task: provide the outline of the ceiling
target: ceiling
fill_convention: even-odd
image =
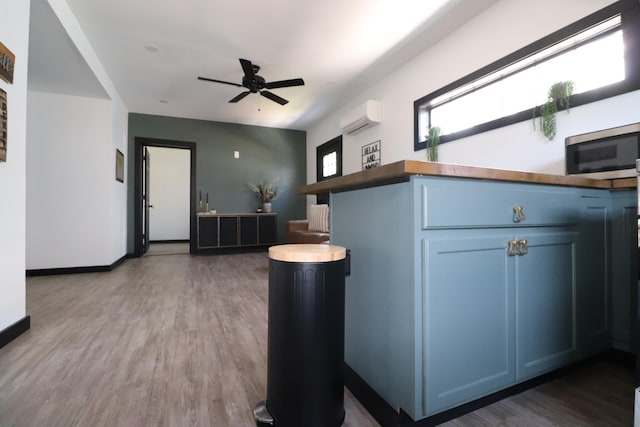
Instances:
[[[325,0],[321,2],[305,0],[236,1],[226,0],[66,0],[129,111],[133,112],[303,130],[344,104],[497,1],[488,0]],[[42,91],[109,98],[88,67],[45,0],[32,0],[28,88]],[[259,74],[269,81],[303,78],[306,85],[270,90],[290,102],[283,106],[253,93],[237,103],[227,102],[245,89],[229,85],[200,81],[199,76],[240,83],[243,73],[238,58],[247,59],[261,66]]]

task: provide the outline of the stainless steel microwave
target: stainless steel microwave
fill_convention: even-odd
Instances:
[[[609,179],[616,178],[633,177],[637,176],[636,167],[636,161],[640,156],[640,123],[628,125],[567,137],[565,141],[565,147],[566,171],[567,175],[578,175],[592,178]]]

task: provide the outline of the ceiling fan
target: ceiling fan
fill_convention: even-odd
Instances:
[[[264,78],[258,75],[260,67],[245,59],[239,58],[244,74],[241,84],[203,77],[198,77],[199,80],[221,83],[241,87],[248,89],[230,100],[229,103],[236,103],[251,93],[257,93],[281,105],[288,104],[287,100],[264,89],[271,89],[304,85],[304,81],[300,78],[270,82],[266,82]]]

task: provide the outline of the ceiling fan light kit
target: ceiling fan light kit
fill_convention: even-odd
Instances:
[[[251,93],[258,93],[262,96],[281,105],[288,104],[287,100],[265,89],[272,89],[304,85],[304,80],[300,78],[268,82],[261,76],[257,74],[261,68],[257,65],[253,64],[248,60],[240,58],[239,60],[244,73],[241,84],[215,79],[203,77],[198,77],[199,80],[225,84],[239,87],[243,87],[247,89],[236,96],[228,102],[235,103],[241,100]]]

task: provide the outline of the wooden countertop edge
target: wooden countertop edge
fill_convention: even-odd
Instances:
[[[619,179],[611,180],[611,188],[614,189],[623,189],[636,188],[637,186],[637,178],[621,178],[623,179]]]
[[[341,246],[322,244],[289,244],[272,246],[268,250],[269,258],[274,260],[288,262],[314,263],[335,261],[344,259],[346,256],[346,248]]]
[[[412,175],[425,175],[480,179],[527,183],[555,185],[602,189],[624,189],[636,187],[636,178],[608,180],[527,172],[505,170],[441,163],[435,163],[410,160],[404,160],[367,170],[299,187],[297,194],[317,194],[332,191],[345,191],[351,189],[360,188],[407,180]]]

